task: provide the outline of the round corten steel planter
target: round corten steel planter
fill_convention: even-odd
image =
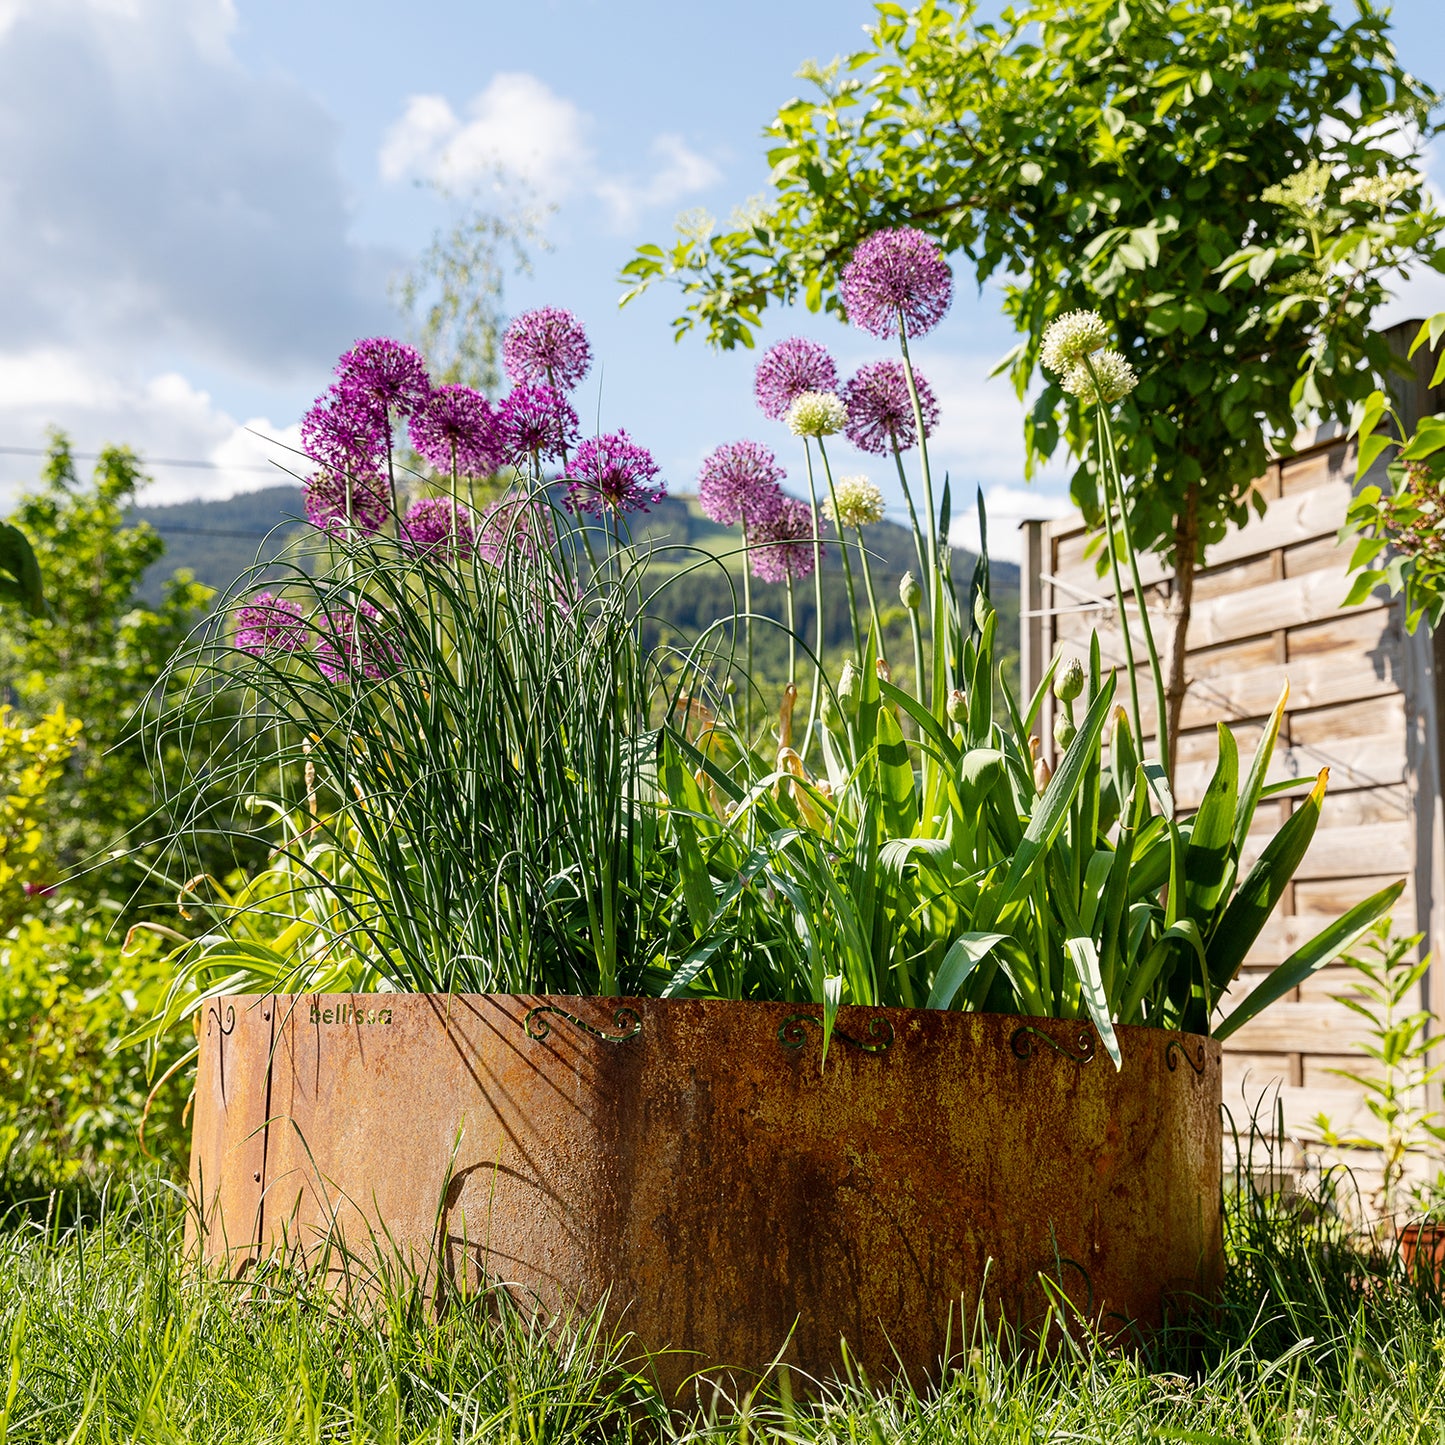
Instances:
[[[1121,1027],[1124,1068],[1117,1072],[1088,1024],[973,1013],[843,1008],[824,1060],[819,1007],[748,1002],[479,995],[267,996],[215,1000],[202,1017],[192,1176],[204,1254],[235,1271],[276,1247],[317,1254],[328,1241],[364,1255],[376,1242],[459,1279],[511,1283],[556,1311],[598,1303],[647,1350],[675,1350],[659,1366],[667,1389],[700,1367],[762,1370],[777,1354],[816,1377],[838,1372],[841,1340],[872,1377],[936,1378],[977,1317],[1037,1326],[1053,1294],[1102,1322],[1157,1323],[1173,1298],[1212,1292],[1221,1274],[1220,1046],[1200,1037]]]

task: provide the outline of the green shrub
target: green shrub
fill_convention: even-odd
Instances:
[[[187,1141],[182,1118],[188,1089],[175,1079],[160,1088],[147,1118],[146,1107],[153,1083],[184,1056],[191,1039],[163,1040],[151,1052],[122,1041],[155,1010],[168,982],[163,941],[153,933],[135,929],[127,942],[113,926],[113,912],[82,913],[78,905],[67,901],[39,915],[23,919],[0,940],[0,1208],[58,1190],[88,1194],[113,1175],[133,1171],[148,1151],[172,1172],[180,1171]]]

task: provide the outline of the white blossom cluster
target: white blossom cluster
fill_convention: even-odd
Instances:
[[[835,392],[803,392],[794,399],[784,417],[785,423],[794,436],[821,437],[835,434],[841,431],[847,422],[847,412],[843,402]]]
[[[885,508],[882,492],[866,475],[849,475],[838,478],[832,494],[823,504],[824,515],[838,528],[851,527],[856,529],[883,521]]]

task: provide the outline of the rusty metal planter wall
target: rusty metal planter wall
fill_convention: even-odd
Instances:
[[[270,996],[218,999],[203,1015],[191,1179],[207,1258],[236,1270],[279,1246],[316,1255],[328,1238],[366,1255],[376,1239],[456,1278],[512,1282],[554,1309],[599,1302],[647,1348],[689,1351],[662,1366],[668,1388],[702,1364],[763,1368],[794,1330],[785,1358],[817,1376],[837,1370],[840,1336],[872,1376],[934,1377],[982,1298],[989,1318],[1037,1322],[1053,1279],[1081,1309],[1103,1319],[1157,1322],[1172,1295],[1212,1291],[1221,1273],[1219,1045],[1198,1037],[1121,1027],[1124,1069],[1117,1073],[1088,1025],[985,1014],[844,1008],[824,1063],[820,1008],[787,1004],[485,995]]]

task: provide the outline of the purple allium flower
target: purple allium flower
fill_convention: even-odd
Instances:
[[[412,552],[425,556],[445,555],[463,559],[471,556],[474,543],[472,519],[467,507],[449,498],[433,497],[416,501],[408,508],[400,530],[404,545]]]
[[[306,413],[300,424],[302,449],[308,457],[322,466],[335,472],[369,474],[384,466],[387,452],[388,432],[385,410],[361,393],[345,392],[334,384]]]
[[[396,669],[397,653],[380,624],[380,614],[372,604],[363,600],[358,602],[346,602],[334,610],[329,609],[316,620],[318,639],[314,654],[317,667],[332,683],[345,684],[358,680],[357,674],[375,682]]]
[[[805,501],[784,494],[776,511],[770,519],[758,529],[749,548],[754,575],[767,583],[808,577],[815,568],[815,535],[811,508]],[[821,556],[824,549],[819,545],[816,553]]]
[[[508,460],[517,462],[535,453],[545,460],[561,461],[566,450],[575,444],[579,429],[579,420],[576,412],[560,391],[547,385],[522,385],[514,388],[501,404],[498,416],[503,449]]]
[[[514,549],[534,561],[555,545],[556,536],[549,508],[543,503],[524,497],[508,497],[497,501],[487,508],[481,519],[477,544],[478,555],[491,564],[497,564],[509,549]]]
[[[844,435],[859,449],[877,455],[887,455],[892,449],[907,450],[917,443],[915,420],[904,368],[900,361],[884,360],[863,365],[844,387],[843,398],[849,415]],[[938,404],[924,377],[915,368],[914,373],[926,436],[931,436],[939,420]]]
[[[837,390],[837,368],[827,348],[820,343],[803,337],[792,337],[773,345],[762,357],[755,371],[755,397],[764,414],[773,420],[781,420],[795,399],[805,392],[832,392]]]
[[[360,341],[341,357],[335,369],[339,388],[345,394],[361,396],[390,413],[410,414],[424,406],[432,390],[423,358],[414,348],[391,339],[378,337]]]
[[[323,469],[304,484],[305,515],[312,525],[326,531],[345,531],[349,525],[365,536],[382,531],[389,515],[390,508],[385,481],[376,475],[353,475]]]
[[[256,657],[278,652],[294,652],[307,646],[308,634],[300,604],[264,591],[252,597],[249,602],[234,609],[234,644],[237,649]]]
[[[776,513],[784,497],[779,485],[786,475],[770,449],[750,439],[721,444],[704,461],[698,477],[698,500],[704,515],[721,525],[732,526],[742,522],[749,528],[766,524]]]
[[[885,339],[898,334],[900,318],[909,337],[921,336],[934,328],[948,311],[952,295],[952,273],[937,243],[917,229],[903,227],[874,233],[859,244],[842,273],[841,293],[849,320],[874,336]]]
[[[450,473],[453,469],[465,476],[489,476],[500,468],[504,461],[497,417],[486,398],[464,385],[446,384],[435,389],[422,408],[412,414],[409,426],[411,442],[420,456],[439,472]]]
[[[526,312],[514,319],[505,332],[503,343],[503,362],[506,373],[515,385],[546,384],[565,392],[573,390],[587,374],[592,360],[591,348],[581,322],[570,312],[561,308],[548,306]]]
[[[650,452],[632,441],[624,428],[616,432],[588,438],[581,443],[569,469],[568,484],[569,499],[576,508],[600,515],[644,511],[667,495],[666,487],[654,485],[659,468]]]

